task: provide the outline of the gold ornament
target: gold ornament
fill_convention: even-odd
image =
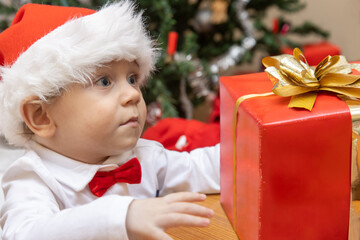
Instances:
[[[213,0],[211,4],[211,12],[212,10],[211,22],[214,24],[220,24],[226,22],[228,19],[227,8],[228,10],[229,1],[227,0]]]

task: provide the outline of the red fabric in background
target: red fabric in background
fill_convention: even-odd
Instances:
[[[190,151],[197,148],[203,147],[212,146],[220,142],[220,128],[219,123],[206,123],[195,120],[190,120],[179,118],[166,118],[161,120],[153,126],[148,128],[144,133],[142,137],[143,138],[151,140],[155,140],[159,142],[164,145],[164,147],[170,150],[183,151]],[[182,147],[180,149],[175,146],[181,136],[186,136],[186,144]]]
[[[314,44],[303,45],[302,50],[304,54],[304,55],[307,60],[309,65],[314,66],[320,63],[326,56],[331,55],[331,56],[336,55],[340,55],[341,53],[341,49],[337,46],[326,41],[323,42]],[[293,49],[287,47],[282,49],[282,53],[287,54],[293,54]]]

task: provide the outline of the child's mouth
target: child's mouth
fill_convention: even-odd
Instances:
[[[138,117],[133,117],[131,118],[127,121],[122,124],[121,125],[121,126],[125,126],[126,124],[126,126],[137,127],[139,124]]]

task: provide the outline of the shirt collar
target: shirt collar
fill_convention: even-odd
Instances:
[[[76,191],[80,191],[84,189],[92,179],[97,171],[109,171],[114,169],[121,165],[129,160],[134,157],[134,151],[132,150],[124,153],[120,155],[114,156],[109,157],[104,163],[100,165],[84,163],[64,156],[49,149],[33,141],[29,141],[28,145],[32,150],[38,154],[44,164],[53,176],[60,182]]]

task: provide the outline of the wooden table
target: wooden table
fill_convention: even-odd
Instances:
[[[215,214],[211,221],[210,226],[206,228],[186,227],[181,227],[169,229],[168,228],[167,233],[175,240],[238,240],[237,236],[230,223],[220,203],[220,197],[219,193],[214,195],[208,195],[206,200],[198,204],[205,206],[214,210]]]
[[[220,195],[216,194],[214,195],[208,195],[206,200],[199,204],[210,208],[214,210],[215,216],[211,219],[211,223],[209,227],[205,228],[185,227],[181,227],[169,229],[168,228],[167,233],[175,240],[239,240],[237,236],[225,214],[223,209],[220,204]],[[349,240],[360,239],[360,216],[357,211],[356,213],[353,205],[350,210],[350,223]],[[360,210],[360,201],[356,204],[358,204]]]

